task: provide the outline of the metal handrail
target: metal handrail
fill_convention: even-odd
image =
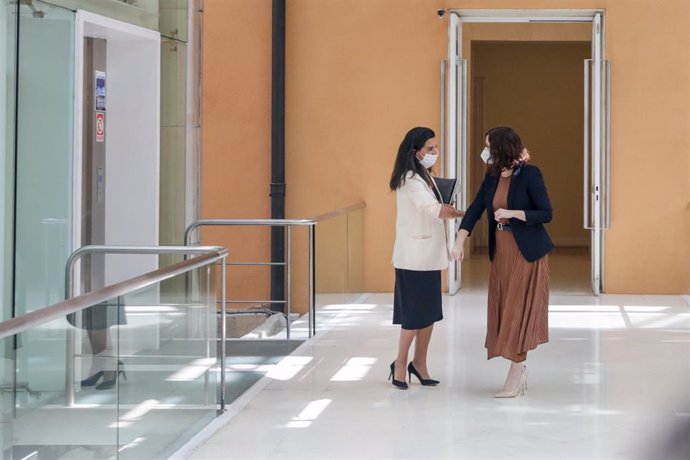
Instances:
[[[366,208],[366,202],[358,202],[358,203],[306,219],[242,219],[238,218],[220,219],[200,219],[190,224],[185,231],[184,238],[185,243],[189,245],[189,241],[191,232],[202,226],[225,226],[229,225],[236,226],[285,226],[289,225],[302,226],[311,226],[321,222],[355,210]]]
[[[215,262],[227,256],[227,249],[222,248],[188,260],[101,288],[72,298],[4,321],[0,323],[0,339],[6,338],[51,321],[88,308],[105,301],[161,282],[181,274]]]
[[[69,257],[65,265],[65,296],[67,300],[73,296],[73,270],[76,263],[82,256],[93,254],[116,254],[147,255],[180,254],[184,255],[195,254],[205,254],[214,251],[224,251],[227,256],[227,249],[220,246],[137,246],[115,245],[88,245],[76,249]]]
[[[366,208],[366,203],[362,201],[349,206],[344,207],[306,219],[200,219],[190,224],[184,232],[184,243],[190,246],[192,232],[202,226],[253,226],[286,227],[288,244],[287,249],[286,271],[287,285],[288,290],[286,296],[290,300],[290,230],[292,226],[309,226],[309,272],[308,276],[309,284],[309,314],[310,318],[307,336],[311,337],[316,332],[315,311],[315,273],[314,269],[315,261],[315,226],[319,223],[356,210]],[[286,338],[290,340],[290,301],[283,301],[287,306]],[[267,263],[246,263],[246,265],[264,265]],[[225,302],[221,308],[225,310]]]
[[[221,260],[221,299],[224,306],[226,297],[226,259],[228,252],[226,248],[219,246],[156,246],[88,245],[77,249],[71,254],[66,263],[65,270],[65,292],[68,299],[73,295],[73,270],[76,263],[83,256],[93,254],[119,254],[142,255],[182,254],[186,255],[216,253],[220,254],[213,262]],[[66,375],[65,379],[66,395],[66,405],[70,406],[74,404],[75,399],[74,384],[74,355],[72,351],[74,347],[74,330],[68,330],[67,341]],[[220,361],[220,369],[225,369],[226,312],[223,307],[221,313],[222,323],[221,330]],[[221,412],[225,410],[225,373],[221,371],[220,408]],[[190,260],[198,260],[198,256]]]

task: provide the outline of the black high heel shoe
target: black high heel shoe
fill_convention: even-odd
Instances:
[[[81,386],[84,387],[93,386],[103,377],[104,373],[103,371],[98,371],[100,372],[97,372],[91,376],[81,381]]]
[[[407,369],[409,373],[409,380],[411,384],[411,379],[412,375],[415,375],[423,386],[434,386],[439,385],[440,381],[432,379],[423,379],[418,371],[417,371],[412,362],[411,361],[408,365]]]
[[[395,361],[391,363],[390,368],[390,373],[388,379],[388,380],[392,380],[392,383],[396,388],[406,390],[408,389],[408,385],[406,382],[397,380],[394,378],[395,362]]]
[[[85,379],[80,382],[82,387],[84,387],[93,386],[97,384],[100,379],[104,376],[104,371],[99,371],[89,377]],[[123,366],[124,366],[123,362],[118,360],[118,366],[122,367]]]
[[[127,380],[126,374],[124,370],[124,366],[123,362],[118,360],[117,362],[118,366],[116,371],[114,377],[108,380],[105,380],[95,387],[96,390],[106,390],[112,388],[117,382],[119,375],[122,374],[123,378]]]
[[[118,370],[113,378],[108,380],[104,380],[103,382],[96,386],[95,390],[106,390],[112,388],[117,382],[119,375],[122,374],[123,378],[127,380],[126,374],[124,370]]]

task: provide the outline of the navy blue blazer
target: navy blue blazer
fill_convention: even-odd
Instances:
[[[514,218],[510,219],[510,224],[517,246],[525,259],[530,262],[534,262],[550,252],[554,246],[543,224],[552,221],[552,208],[541,172],[536,166],[525,164],[514,170],[508,193],[508,210],[524,210],[527,222]],[[494,218],[493,200],[498,184],[500,175],[492,176],[487,173],[476,196],[461,221],[460,229],[464,229],[470,233],[482,213],[486,209],[489,228],[489,254],[492,261],[495,253],[496,229],[497,222]]]

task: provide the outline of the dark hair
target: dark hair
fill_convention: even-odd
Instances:
[[[493,161],[489,168],[489,174],[494,175],[498,175],[504,169],[511,169],[520,161],[524,145],[519,135],[511,127],[497,127],[489,130],[486,134],[488,138],[490,146],[491,157]]]
[[[416,152],[422,149],[427,140],[436,137],[434,131],[425,127],[416,127],[407,132],[399,147],[389,185],[391,190],[395,191],[405,183],[405,176],[408,171],[412,171],[427,180],[424,169],[417,160],[415,156]]]

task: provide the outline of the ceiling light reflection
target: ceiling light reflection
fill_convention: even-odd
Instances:
[[[282,381],[289,380],[296,376],[313,358],[304,356],[289,356],[284,358],[267,373],[267,377]]]
[[[377,360],[376,358],[362,357],[352,357],[336,373],[331,379],[331,381],[359,381],[363,379]]]
[[[200,377],[217,363],[215,358],[202,358],[194,361],[189,365],[185,366],[166,379],[168,381],[193,381]]]
[[[575,313],[580,312],[584,313],[589,312],[620,312],[621,310],[619,306],[615,305],[549,305],[549,312],[571,312]]]
[[[309,403],[299,414],[286,424],[286,427],[291,428],[305,428],[311,425],[312,422],[317,419],[331,402],[331,399],[322,399],[320,400],[315,400]]]
[[[623,306],[624,310],[627,312],[643,313],[648,312],[652,313],[653,312],[658,312],[668,310],[672,307],[669,306]]]

